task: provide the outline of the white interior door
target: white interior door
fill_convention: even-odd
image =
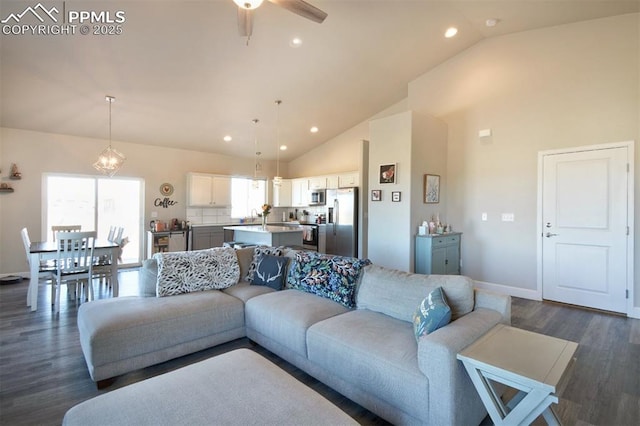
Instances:
[[[627,202],[628,168],[628,148],[620,147],[567,153],[551,154],[543,156],[542,199],[542,290],[544,299],[618,312],[626,312],[627,268],[628,209]]]

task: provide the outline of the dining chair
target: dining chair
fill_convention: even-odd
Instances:
[[[42,261],[39,265],[38,270],[39,276],[41,273],[45,275],[46,279],[51,281],[51,289],[52,293],[51,294],[52,300],[54,300],[54,281],[56,270],[55,261]],[[21,229],[21,235],[27,259],[27,263],[30,269],[31,259],[30,253],[31,241],[28,232],[27,227]]]
[[[114,226],[110,226],[110,228],[108,236],[108,241],[113,241],[113,240],[115,236],[116,227]]]
[[[53,240],[55,243],[56,239],[56,233],[59,232],[77,232],[81,231],[81,225],[54,225],[50,228],[52,229],[53,236]]]
[[[111,271],[112,262],[117,262],[121,258],[112,259],[110,255],[105,255],[96,259],[94,266],[94,277],[98,278],[101,284],[103,283],[110,287]],[[111,226],[108,238],[110,242],[114,242],[120,245],[122,243],[124,228],[120,227]],[[122,249],[120,249],[121,254]]]
[[[123,227],[117,227],[114,238],[111,241],[115,242],[119,244],[122,242],[123,235],[124,229]]]
[[[76,294],[79,294],[78,289],[78,284],[81,280],[86,282],[87,291],[89,300],[93,299],[92,273],[93,275],[94,252],[96,233],[95,231],[87,232],[57,232],[57,265],[55,300],[55,312],[58,313],[60,309],[60,302],[61,286],[63,281],[68,282],[75,281],[76,289]]]

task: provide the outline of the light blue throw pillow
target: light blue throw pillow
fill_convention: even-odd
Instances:
[[[413,316],[414,332],[417,341],[422,336],[429,334],[438,329],[448,324],[451,319],[451,310],[446,301],[443,291],[441,287],[437,287],[429,293],[421,303]]]

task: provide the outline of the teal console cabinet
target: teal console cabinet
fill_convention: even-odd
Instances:
[[[415,272],[422,274],[451,275],[460,275],[460,253],[461,233],[455,233],[432,235],[416,236],[415,259]]]

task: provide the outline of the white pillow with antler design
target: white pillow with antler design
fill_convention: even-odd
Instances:
[[[282,290],[287,274],[287,264],[290,258],[267,254],[262,254],[258,259],[252,282],[250,283],[253,285],[261,285],[270,287],[276,290]]]

